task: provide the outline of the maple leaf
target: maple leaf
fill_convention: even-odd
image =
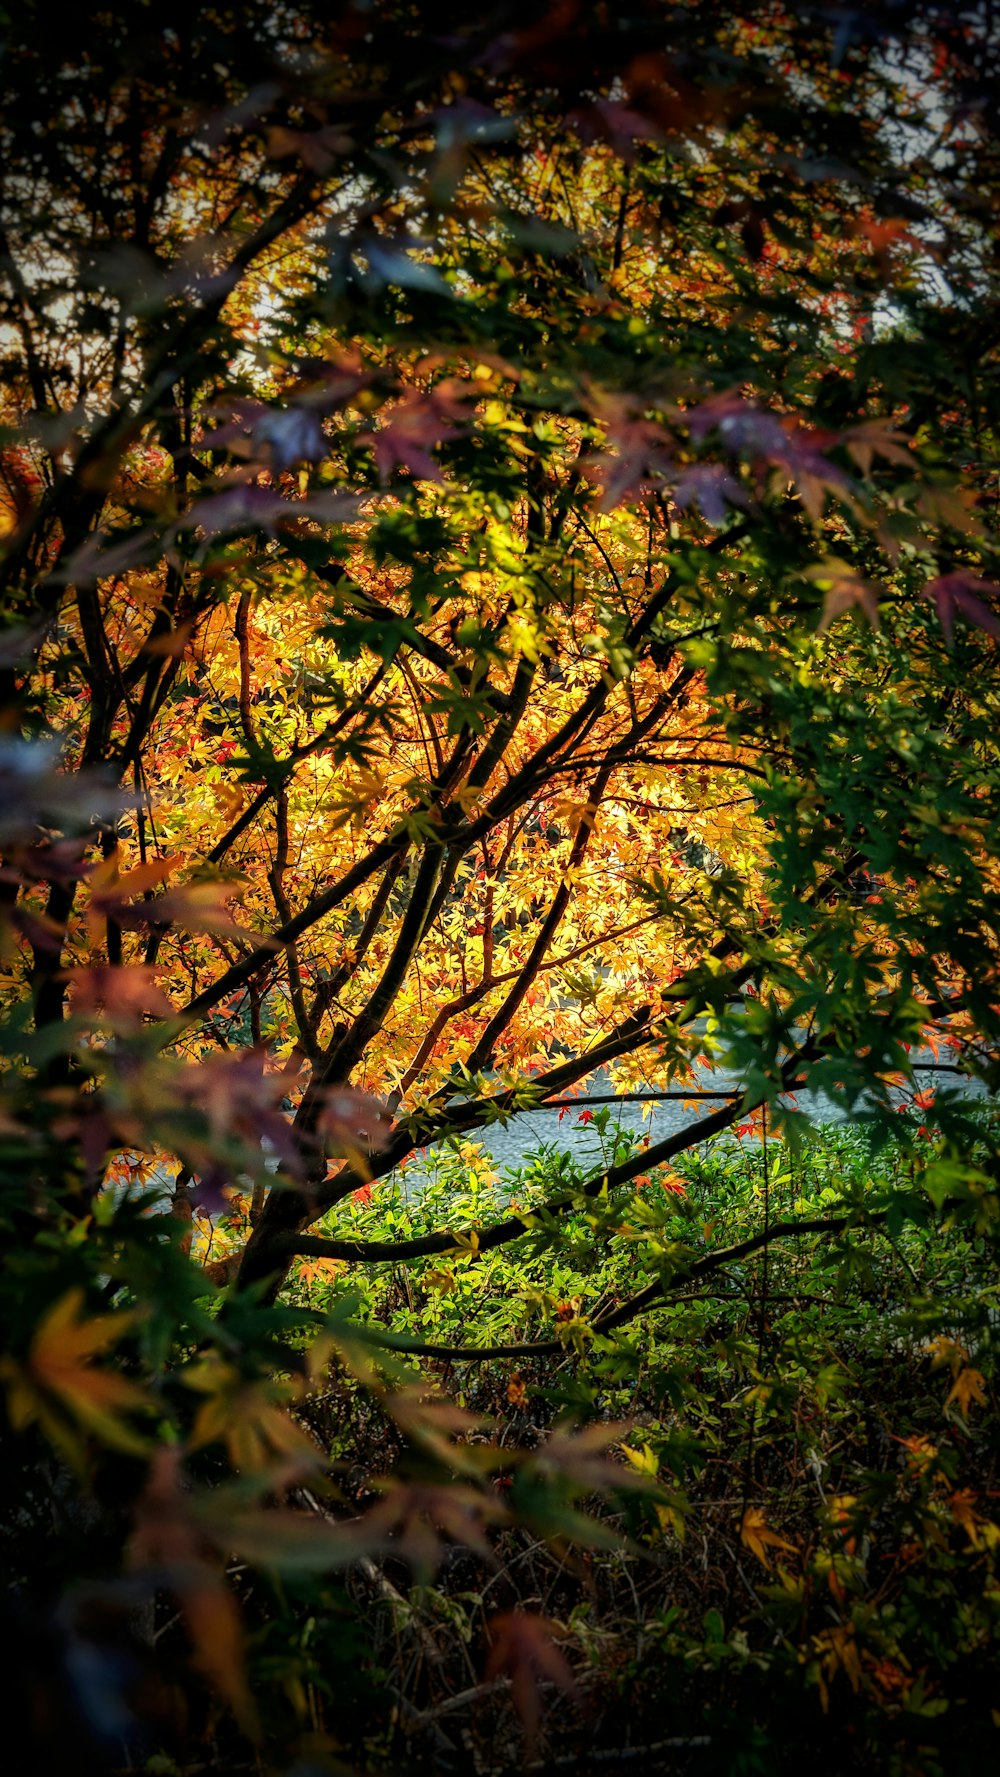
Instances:
[[[195,1501],[192,1513],[198,1525],[223,1553],[281,1573],[315,1574],[349,1566],[363,1557],[384,1552],[385,1539],[371,1523],[371,1514],[340,1522],[321,1509],[311,1514],[277,1507],[249,1508],[237,1497],[220,1499],[210,1494]],[[280,1469],[271,1473],[276,1488],[287,1484],[292,1476]]]
[[[303,404],[278,407],[255,401],[246,401],[234,410],[228,422],[204,437],[204,446],[213,448],[228,447],[235,455],[270,464],[278,473],[302,462],[317,462],[326,455],[327,445],[315,406]]]
[[[473,1549],[483,1560],[492,1563],[494,1556],[486,1535],[487,1526],[508,1524],[510,1515],[504,1505],[469,1485],[452,1481],[446,1484],[387,1483],[384,1498],[367,1512],[361,1521],[366,1536],[407,1561],[420,1583],[425,1583],[438,1569],[446,1547],[445,1540]]]
[[[312,1259],[302,1258],[295,1263],[295,1275],[297,1280],[308,1287],[319,1278],[333,1278],[345,1270],[344,1261],[321,1257]]]
[[[971,1544],[976,1548],[980,1544],[982,1526],[987,1522],[976,1508],[978,1496],[972,1489],[960,1489],[953,1493],[947,1502],[954,1520],[966,1533]]]
[[[890,1434],[907,1452],[907,1466],[919,1471],[930,1468],[938,1459],[938,1447],[922,1435],[916,1434],[906,1437]]]
[[[446,379],[427,392],[409,388],[388,411],[379,416],[379,425],[370,438],[374,458],[381,479],[386,482],[394,469],[404,469],[417,478],[438,483],[443,482],[442,470],[430,450],[459,436],[468,417],[462,401],[470,392],[456,379]]]
[[[869,474],[875,455],[905,467],[912,468],[913,459],[911,450],[886,422],[880,419],[873,419],[856,424],[843,434],[844,444],[850,456],[865,475]]]
[[[92,945],[100,941],[104,921],[111,919],[123,929],[138,930],[144,926],[178,924],[190,930],[202,930],[227,935],[242,935],[243,929],[234,921],[223,903],[235,893],[234,883],[216,880],[193,881],[151,896],[147,892],[163,882],[181,862],[178,855],[153,860],[122,871],[118,846],[87,875],[90,899],[87,911],[88,931]]]
[[[968,1418],[970,1405],[974,1404],[984,1407],[988,1404],[985,1388],[985,1379],[982,1373],[972,1367],[966,1366],[958,1371],[945,1402],[946,1407],[955,1401],[964,1418]]]
[[[334,1153],[345,1156],[351,1164],[364,1171],[369,1155],[386,1151],[392,1136],[392,1115],[385,1102],[362,1090],[349,1086],[337,1086],[325,1090],[317,1123],[317,1129]]]
[[[295,158],[315,173],[322,174],[329,170],[337,156],[349,152],[353,144],[351,136],[340,127],[327,125],[314,130],[302,131],[270,124],[265,132],[268,157],[276,161]]]
[[[749,501],[743,489],[732,474],[722,464],[695,464],[686,469],[673,486],[672,497],[674,504],[683,510],[696,505],[709,524],[718,525],[724,522],[731,506],[747,509]]]
[[[87,1318],[83,1314],[83,1289],[73,1288],[49,1309],[37,1328],[25,1363],[8,1358],[0,1359],[0,1373],[7,1382],[9,1415],[16,1431],[36,1419],[47,1436],[78,1465],[81,1454],[78,1431],[89,1432],[110,1447],[132,1454],[145,1454],[148,1444],[121,1415],[152,1406],[144,1389],[120,1374],[95,1366],[94,1359],[110,1350],[140,1318],[139,1310]]]
[[[824,1713],[829,1710],[829,1681],[839,1672],[843,1672],[855,1693],[859,1690],[862,1678],[862,1669],[853,1624],[828,1629],[813,1637],[812,1642],[820,1661],[819,1683],[821,1703]]]
[[[428,1395],[426,1389],[417,1386],[398,1390],[387,1402],[392,1417],[411,1440],[447,1469],[475,1472],[483,1468],[483,1459],[490,1460],[492,1451],[483,1445],[463,1446],[458,1439],[481,1427],[484,1421],[454,1403]]]
[[[514,1611],[491,1618],[489,1626],[491,1645],[485,1669],[486,1680],[507,1677],[510,1681],[513,1700],[520,1716],[529,1747],[535,1743],[541,1717],[540,1684],[547,1680],[568,1694],[576,1689],[573,1671],[554,1640],[565,1632],[550,1619],[520,1611]]]
[[[202,931],[223,936],[246,937],[246,930],[232,916],[225,903],[238,892],[233,882],[207,881],[194,881],[179,886],[153,898],[132,913],[132,919],[145,923],[178,925],[189,931]]]
[[[715,429],[729,451],[774,467],[794,483],[811,518],[820,518],[827,489],[846,493],[851,484],[845,472],[829,460],[826,451],[841,442],[841,435],[805,425],[794,415],[776,416],[731,390],[708,398],[686,415],[692,438],[697,443]]]
[[[241,1727],[252,1737],[256,1731],[256,1716],[245,1674],[242,1621],[235,1601],[210,1554],[210,1546],[183,1481],[180,1453],[174,1448],[158,1450],[151,1464],[146,1485],[137,1503],[134,1530],[127,1549],[128,1564],[137,1572],[150,1571],[157,1586],[168,1589],[177,1601],[197,1665],[232,1708]]]
[[[735,452],[771,458],[781,455],[785,450],[786,438],[780,419],[730,389],[710,397],[689,411],[686,416],[692,439],[700,443],[715,429],[729,448]]]
[[[580,465],[584,473],[602,487],[598,506],[602,512],[609,512],[626,500],[644,494],[672,473],[674,466],[671,438],[662,422],[648,416],[633,398],[599,389],[591,390],[588,404],[595,419],[600,425],[610,448],[587,456]]]
[[[610,1445],[620,1444],[629,1427],[625,1423],[608,1422],[586,1426],[581,1429],[556,1427],[538,1447],[531,1460],[531,1466],[543,1476],[560,1480],[571,1495],[611,1490],[642,1489],[650,1485],[649,1478],[612,1460],[605,1453]]]
[[[938,576],[927,583],[920,595],[934,603],[949,649],[952,645],[955,618],[960,615],[966,622],[983,630],[992,637],[1000,637],[1000,619],[979,594],[984,594],[994,598],[1000,596],[1000,585],[982,579],[966,570],[957,570],[948,574]]]
[[[768,1527],[762,1511],[756,1507],[748,1507],[743,1515],[740,1531],[741,1541],[761,1562],[767,1568],[771,1567],[767,1552],[768,1548],[777,1548],[793,1553],[797,1552],[796,1545],[779,1535]]]
[[[318,414],[302,405],[280,409],[270,409],[258,420],[253,432],[254,444],[279,471],[289,468],[300,462],[318,462],[326,455],[327,446]]]
[[[824,593],[824,604],[817,632],[820,636],[846,611],[857,608],[863,611],[873,629],[879,629],[879,615],[876,586],[861,576],[847,563],[832,557],[807,571],[807,578],[814,581]]]
[[[329,522],[347,522],[358,514],[358,496],[348,492],[327,492],[302,500],[293,500],[270,488],[253,485],[239,485],[224,489],[195,503],[176,527],[178,531],[196,529],[208,540],[233,534],[262,531],[274,539],[280,526],[295,528],[303,518],[323,519]]]
[[[774,453],[770,460],[794,483],[801,500],[811,518],[816,522],[821,518],[828,490],[846,494],[852,486],[849,476],[828,458],[825,451],[840,442],[840,437],[805,425],[793,418],[784,420],[785,441],[783,449]]]
[[[684,1513],[687,1507],[679,1503],[677,1499],[666,1497],[653,1501],[653,1507],[662,1532],[672,1531],[680,1541],[685,1541],[686,1527]],[[661,1463],[647,1441],[639,1451],[626,1444],[620,1446],[622,1454],[637,1472],[655,1482],[659,1476]]]
[[[892,274],[891,248],[904,243],[923,255],[939,257],[932,246],[915,235],[904,218],[886,218],[869,215],[858,220],[855,230],[858,235],[867,241],[883,275],[887,278]]]
[[[153,560],[158,552],[159,541],[153,527],[142,525],[124,533],[116,533],[117,540],[108,541],[108,533],[95,531],[69,556],[61,560],[51,577],[54,582],[85,586],[94,584],[98,580],[120,576],[130,569]]]
[[[638,1473],[647,1475],[655,1479],[659,1472],[659,1462],[650,1445],[646,1442],[639,1451],[626,1444],[620,1446],[621,1452],[632,1466]]]
[[[100,922],[112,917],[122,924],[135,912],[129,905],[133,897],[159,885],[181,861],[177,856],[155,859],[128,870],[121,870],[121,849],[116,845],[103,860],[90,871],[88,878],[90,901],[88,914],[91,942],[96,942],[101,934]]]
[[[198,530],[209,540],[236,533],[261,530],[273,538],[281,521],[297,515],[297,509],[292,501],[270,488],[253,485],[237,485],[220,491],[194,503],[185,515],[183,525],[185,529]]]
[[[936,1370],[947,1364],[950,1368],[953,1380],[970,1356],[967,1347],[961,1342],[945,1335],[939,1335],[925,1342],[924,1349],[931,1360],[932,1368]]]
[[[250,1473],[268,1465],[275,1457],[312,1468],[318,1459],[317,1447],[291,1418],[286,1407],[301,1391],[301,1384],[274,1378],[248,1380],[215,1353],[182,1372],[187,1386],[207,1396],[196,1415],[188,1445],[193,1450],[218,1441],[225,1444],[232,1466]]]
[[[619,159],[631,166],[636,156],[636,144],[645,141],[663,141],[664,132],[656,120],[621,100],[601,99],[594,101],[584,109],[574,110],[567,115],[567,123],[576,129],[584,141],[604,140]]]
[[[142,1023],[146,1016],[170,1017],[176,1009],[156,983],[154,968],[138,965],[127,967],[98,965],[90,968],[70,972],[68,978],[71,986],[73,1012],[82,1016],[104,1014],[107,1022],[117,1029],[130,1029]]]
[[[204,1114],[214,1143],[227,1134],[238,1136],[258,1150],[262,1141],[267,1141],[290,1172],[301,1172],[302,1156],[288,1119],[280,1107],[289,1085],[288,1070],[265,1072],[266,1054],[258,1048],[240,1052],[206,1056],[195,1066],[164,1068],[158,1077],[158,1109],[195,1108]],[[199,1158],[199,1170],[208,1171],[202,1154]]]
[[[661,1189],[666,1192],[681,1197],[686,1197],[688,1193],[686,1181],[677,1173],[669,1169],[664,1173],[659,1174],[657,1181]]]

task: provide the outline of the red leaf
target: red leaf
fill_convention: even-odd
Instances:
[[[559,1626],[545,1618],[516,1611],[492,1618],[490,1623],[491,1647],[486,1666],[486,1679],[505,1676],[510,1679],[513,1699],[521,1719],[529,1746],[536,1739],[541,1713],[540,1684],[547,1680],[567,1692],[575,1690],[575,1679],[565,1657],[555,1645],[552,1635],[560,1633]]]

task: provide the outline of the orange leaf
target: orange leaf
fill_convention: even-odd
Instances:
[[[984,1376],[977,1370],[967,1366],[959,1371],[945,1402],[946,1406],[956,1402],[964,1418],[968,1418],[969,1408],[972,1403],[985,1407],[987,1403]]]
[[[748,1507],[744,1513],[740,1533],[742,1542],[766,1568],[770,1567],[767,1551],[769,1547],[796,1553],[796,1545],[776,1533],[769,1528],[760,1509],[756,1507]]]
[[[92,1433],[107,1445],[135,1454],[145,1453],[146,1442],[120,1415],[151,1405],[144,1390],[124,1376],[95,1366],[92,1360],[118,1342],[139,1316],[136,1312],[82,1318],[83,1291],[76,1287],[60,1299],[46,1314],[37,1328],[25,1365],[5,1359],[3,1372],[8,1382],[10,1414],[16,1429],[38,1419],[45,1433],[75,1460],[80,1456],[75,1434],[79,1428]]]

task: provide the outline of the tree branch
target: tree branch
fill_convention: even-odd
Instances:
[[[772,1224],[768,1229],[726,1248],[719,1249],[679,1271],[667,1285],[657,1280],[605,1315],[599,1317],[592,1323],[591,1332],[596,1336],[603,1336],[660,1302],[668,1306],[672,1296],[693,1281],[769,1247],[774,1240],[816,1235],[833,1235],[852,1225],[853,1217],[844,1216]],[[519,1344],[484,1346],[446,1346],[411,1339],[387,1332],[380,1336],[383,1343],[392,1349],[418,1356],[437,1357],[458,1361],[484,1361],[492,1358],[566,1355],[569,1348],[559,1340],[530,1341]],[[878,1223],[885,1219],[883,1212],[876,1212],[868,1220]]]
[[[400,1242],[345,1241],[301,1234],[276,1235],[274,1250],[284,1258],[295,1256],[325,1257],[356,1262],[398,1260],[469,1251],[474,1242],[475,1251],[487,1252],[537,1230],[540,1218],[562,1215],[578,1207],[582,1199],[592,1198],[625,1184],[728,1128],[745,1109],[755,1109],[764,1101],[762,1096],[750,1108],[732,1102],[636,1155],[586,1182],[578,1193],[546,1202],[524,1216],[518,1215],[484,1229],[470,1229],[457,1232],[446,1230]]]

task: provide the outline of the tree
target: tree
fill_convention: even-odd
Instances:
[[[246,1340],[255,1377],[294,1361],[276,1306],[295,1258],[360,1263],[488,1251],[535,1235],[525,1214],[391,1241],[368,1241],[336,1213],[421,1150],[572,1094],[601,1066],[619,1089],[683,1090],[706,1046],[741,1066],[744,1094],[649,1150],[617,1155],[543,1209],[548,1229],[743,1118],[798,1131],[787,1090],[808,1079],[898,1125],[893,1092],[928,1033],[995,1086],[996,845],[995,282],[989,20],[953,24],[919,5],[878,12],[648,4],[623,23],[572,9],[537,19],[515,5],[443,35],[430,9],[293,8],[201,9],[163,29],[134,12],[80,12],[66,41],[33,9],[7,52],[4,196],[5,876],[9,1214],[18,1245],[9,1282],[23,1331],[10,1370],[14,1425],[39,1422],[81,1462],[84,1432],[129,1451],[133,1384],[88,1362],[133,1324],[86,1319],[116,1288],[173,1302],[163,1349],[212,1343],[205,1390],[227,1422],[226,1339]],[[105,1186],[168,1178],[175,1222],[246,1196],[247,1241],[214,1275],[232,1282],[217,1321],[201,1308],[175,1236],[124,1227]],[[986,1215],[961,1104],[940,1098],[928,1189],[957,1217]],[[603,1337],[690,1278],[690,1257],[591,1319]],[[819,1236],[918,1211],[906,1193],[801,1222]],[[261,1437],[229,1454],[245,1469],[280,1452],[286,1420],[260,1397]],[[111,1215],[99,1262],[82,1260],[72,1232]],[[78,1342],[68,1372],[44,1369],[51,1340]],[[234,1661],[215,1677],[246,1715]]]

